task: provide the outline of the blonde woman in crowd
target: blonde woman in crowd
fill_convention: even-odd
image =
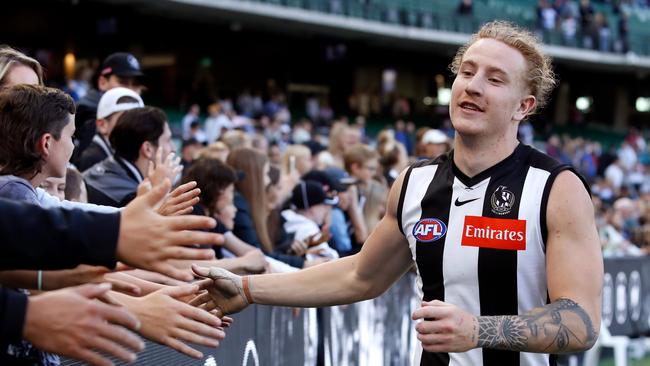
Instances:
[[[22,84],[43,85],[43,71],[39,62],[8,46],[4,45],[0,45],[0,88],[12,85]]]
[[[212,158],[220,160],[223,162],[226,162],[230,149],[228,147],[224,142],[218,141],[211,144],[199,151],[199,158]]]
[[[281,172],[287,175],[291,175],[295,173],[299,176],[301,176],[313,169],[312,154],[308,147],[301,145],[288,145],[284,152],[281,163]]]
[[[350,126],[345,122],[337,122],[332,125],[330,132],[328,152],[331,154],[334,160],[334,166],[341,168],[344,168],[343,155],[349,147],[359,143],[361,140],[361,134],[359,129]]]
[[[222,142],[227,146],[230,151],[232,151],[237,148],[243,147],[250,148],[252,147],[252,140],[250,136],[243,131],[239,130],[229,130],[221,135],[220,140]]]
[[[290,197],[292,188],[300,181],[302,176],[313,169],[313,163],[311,151],[305,145],[288,145],[281,157],[279,184],[278,182],[278,192],[277,192],[279,201],[284,202]]]

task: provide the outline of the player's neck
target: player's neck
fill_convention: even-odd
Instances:
[[[468,177],[472,177],[493,166],[511,155],[519,143],[516,138],[503,136],[493,140],[489,140],[481,137],[473,138],[457,134],[454,143],[454,162],[459,169]]]

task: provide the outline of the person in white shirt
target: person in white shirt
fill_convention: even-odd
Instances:
[[[221,102],[217,102],[212,104],[208,108],[209,117],[206,120],[205,126],[205,130],[207,137],[207,143],[210,144],[218,140],[222,133],[222,130],[225,129],[229,130],[234,127],[232,122],[228,116],[223,112]]]
[[[334,259],[339,257],[338,253],[330,247],[321,237],[321,226],[328,222],[332,206],[338,202],[338,198],[329,198],[326,194],[322,184],[318,182],[308,180],[299,182],[292,191],[291,203],[295,210],[291,209],[284,210],[281,214],[285,221],[283,225],[286,232],[294,235],[294,239],[305,243],[312,248],[307,249],[307,260],[312,260],[318,257],[323,257]]]

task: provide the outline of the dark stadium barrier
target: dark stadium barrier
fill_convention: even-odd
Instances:
[[[323,339],[320,356],[324,366],[387,365],[409,365],[416,342],[411,314],[419,303],[416,299],[413,275],[407,275],[395,284],[392,288],[379,298],[350,305],[318,309],[295,309],[255,305],[234,316],[234,324],[227,332],[226,338],[217,349],[195,346],[205,355],[202,360],[193,359],[164,346],[147,341],[145,350],[138,354],[137,365],[158,366],[171,365],[212,366],[297,366],[317,365],[319,330]],[[83,363],[66,359],[62,365],[82,365]],[[317,318],[321,320],[319,328]]]
[[[623,258],[609,258],[605,260],[605,270],[603,290],[602,320],[612,335],[638,336],[648,334],[650,330],[650,257],[625,257]]]

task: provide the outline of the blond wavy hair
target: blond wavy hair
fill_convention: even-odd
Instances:
[[[529,114],[533,114],[547,104],[549,95],[557,83],[554,71],[552,69],[552,65],[551,58],[545,54],[541,48],[541,43],[537,37],[532,33],[509,22],[503,21],[493,21],[486,24],[476,33],[472,37],[468,43],[459,48],[450,66],[450,68],[454,75],[457,75],[465,52],[476,42],[481,39],[493,39],[504,43],[520,52],[527,62],[527,71],[525,79],[530,92],[536,99],[536,106]]]

